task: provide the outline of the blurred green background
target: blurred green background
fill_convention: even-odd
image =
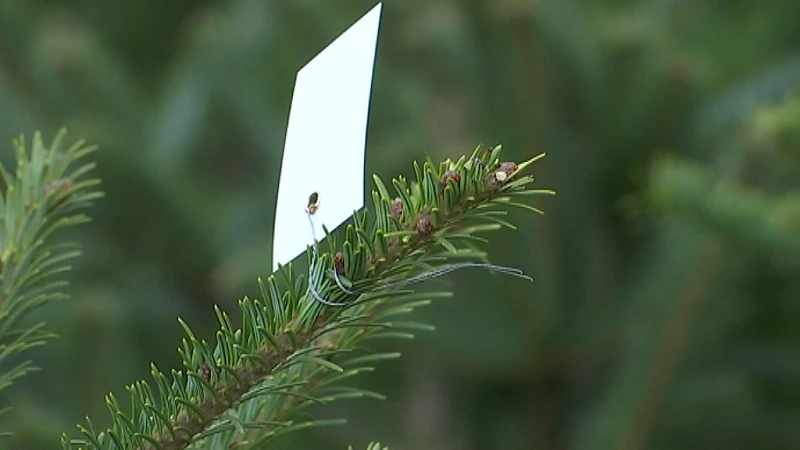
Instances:
[[[534,285],[477,271],[457,273],[427,288],[450,287],[456,295],[417,312],[415,317],[439,327],[413,341],[384,344],[405,354],[362,380],[362,386],[388,394],[388,401],[349,401],[317,411],[319,417],[347,417],[349,425],[288,435],[275,442],[275,449],[340,449],[378,439],[394,450],[570,449],[800,449],[800,89],[800,3],[795,0],[462,0],[386,0],[379,43],[368,140],[367,171],[386,177],[412,173],[411,162],[428,152],[435,158],[458,156],[478,144],[504,144],[507,159],[522,160],[546,150],[549,157],[533,167],[540,187],[555,188],[559,196],[535,198],[545,217],[513,211],[519,231],[496,234],[489,249],[494,262],[520,267],[538,279]],[[375,3],[346,0],[0,0],[0,139],[4,164],[12,161],[11,138],[40,128],[48,141],[60,126],[102,147],[96,158],[107,195],[91,213],[96,220],[73,234],[86,248],[71,277],[70,299],[37,312],[61,338],[28,354],[45,369],[20,381],[0,399],[16,408],[1,426],[17,433],[6,449],[50,449],[88,413],[101,426],[109,424],[103,398],[109,390],[126,399],[123,385],[148,376],[151,360],[164,369],[177,366],[181,315],[203,336],[213,336],[215,302],[231,312],[242,295],[257,295],[256,277],[267,275],[280,160],[295,72]]]

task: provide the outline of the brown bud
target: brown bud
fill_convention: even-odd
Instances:
[[[402,215],[403,211],[403,204],[401,200],[397,199],[392,203],[391,208],[391,213],[392,217],[397,218],[399,219]]]
[[[338,275],[342,275],[344,274],[345,264],[344,256],[342,252],[337,252],[334,256],[334,266],[335,270]]]
[[[501,188],[511,175],[517,171],[518,167],[514,162],[505,162],[500,164],[499,168],[495,171],[490,172],[485,178],[486,187],[491,191],[495,191]]]
[[[207,363],[203,363],[201,370],[201,372],[203,379],[207,382],[209,382],[211,378],[211,370]]]
[[[503,172],[508,176],[512,175],[513,173],[517,171],[518,167],[514,162],[504,162],[500,164],[498,171],[499,172]]]
[[[457,172],[453,170],[448,170],[450,171],[445,172],[441,179],[440,184],[442,191],[447,186],[448,180],[453,180],[457,184],[459,184],[461,180],[461,175]]]
[[[497,172],[493,171],[493,172],[488,173],[484,179],[487,189],[491,191],[496,191],[502,187],[502,181],[498,179],[497,174],[500,173],[506,174],[503,172]]]
[[[434,226],[429,215],[425,213],[418,215],[416,225],[416,229],[419,236],[423,237],[427,237],[431,235],[434,230]]]

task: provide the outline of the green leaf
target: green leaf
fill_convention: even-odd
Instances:
[[[458,253],[458,249],[447,239],[443,237],[437,236],[434,240],[452,253]]]
[[[304,361],[305,361],[317,364],[332,370],[341,373],[345,370],[340,366],[330,361],[323,358],[307,355],[309,356],[304,356],[298,357]]]

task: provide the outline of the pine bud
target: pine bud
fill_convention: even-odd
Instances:
[[[403,211],[403,204],[401,200],[397,199],[392,203],[391,208],[391,213],[392,217],[399,219],[402,215]]]
[[[422,237],[426,237],[430,236],[433,232],[434,226],[429,215],[424,213],[418,216],[416,224],[416,228],[418,235]]]
[[[514,162],[503,162],[502,164],[501,162],[498,172],[502,172],[506,174],[508,176],[512,175],[513,173],[517,171],[518,167]]]
[[[342,275],[344,274],[345,264],[344,256],[342,252],[337,252],[334,256],[334,266],[335,270],[338,275]]]
[[[448,180],[452,180],[457,184],[459,184],[461,180],[461,175],[457,172],[453,170],[448,170],[450,171],[445,172],[441,179],[440,184],[442,192],[447,185]]]
[[[506,174],[503,172],[497,172],[493,171],[493,172],[488,173],[484,179],[486,186],[489,191],[496,191],[502,187],[502,180],[498,180],[497,174],[499,173]]]
[[[511,175],[517,171],[518,167],[514,162],[505,162],[500,164],[500,166],[496,171],[490,172],[485,178],[486,187],[491,191],[495,191],[501,188],[502,186],[509,177]]]

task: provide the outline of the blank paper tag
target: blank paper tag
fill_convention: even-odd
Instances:
[[[331,231],[340,225],[364,205],[364,167],[366,132],[378,31],[382,5],[378,4],[327,47],[297,73],[290,111],[279,184],[273,240],[273,271],[281,264],[286,265],[313,243],[311,228],[305,211],[311,194],[317,191],[319,207],[314,216],[316,237],[320,240],[324,237],[323,224]]]

